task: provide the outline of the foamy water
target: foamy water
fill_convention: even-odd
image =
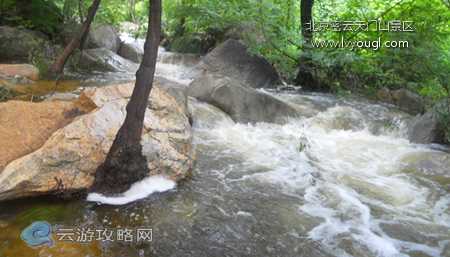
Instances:
[[[235,124],[225,120],[217,122],[212,128],[205,126],[198,122],[196,128],[196,144],[201,148],[212,147],[217,155],[243,159],[241,164],[234,164],[220,171],[226,187],[230,182],[229,178],[243,187],[258,184],[271,189],[274,185],[281,203],[282,195],[296,198],[297,215],[310,217],[318,223],[306,232],[307,239],[320,243],[325,251],[334,256],[408,256],[408,252],[418,251],[431,256],[441,256],[444,250],[442,246],[450,241],[449,203],[450,197],[441,186],[431,181],[424,183],[422,179],[404,172],[405,165],[402,161],[405,157],[433,152],[433,150],[412,145],[405,139],[408,116],[400,112],[392,111],[381,105],[368,105],[363,102],[342,99],[338,100],[330,96],[299,96],[278,94],[279,97],[295,105],[299,109],[307,109],[316,104],[323,105],[314,113],[309,112],[309,118],[293,119],[283,125],[261,123],[252,125],[248,124]],[[404,237],[408,237],[408,233],[416,233],[425,237],[436,238],[425,242],[411,242],[395,236],[397,227],[403,229]],[[399,120],[396,128],[387,130],[383,122],[396,116]],[[298,151],[302,138],[307,140],[306,150]],[[292,236],[297,237],[304,232],[293,227]],[[426,183],[437,187],[432,189]],[[261,197],[269,192],[261,192]],[[344,245],[353,245],[351,249]],[[198,104],[198,108],[206,108]]]
[[[137,182],[131,186],[129,190],[125,192],[122,196],[118,197],[107,197],[98,193],[90,193],[87,197],[87,201],[97,202],[103,204],[118,205],[122,205],[142,199],[148,197],[152,194],[158,192],[162,192],[170,190],[175,188],[176,184],[174,181],[164,178],[160,176],[153,176],[145,178],[141,181]]]

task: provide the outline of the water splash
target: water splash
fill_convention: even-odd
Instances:
[[[118,205],[122,205],[141,199],[145,198],[156,192],[162,192],[170,190],[174,188],[176,184],[174,181],[164,178],[160,176],[152,176],[147,178],[132,185],[130,189],[123,194],[122,196],[118,197],[107,197],[97,193],[90,193],[87,197],[87,201],[97,202],[103,204]]]

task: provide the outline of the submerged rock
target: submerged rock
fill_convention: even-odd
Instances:
[[[0,64],[0,75],[13,76],[17,76],[26,78],[32,80],[39,80],[40,74],[39,69],[34,66],[30,64]]]
[[[137,70],[138,66],[137,64],[120,56],[113,52],[105,48],[98,48],[92,49],[84,50],[73,57],[78,62],[79,68],[90,70],[108,71],[113,72],[133,71]]]
[[[188,87],[188,95],[213,105],[217,107],[226,113],[236,122],[248,123],[261,122],[277,123],[282,122],[288,117],[295,117],[299,115],[293,107],[270,95],[252,88],[234,79],[218,75],[206,75],[194,80]]]
[[[125,118],[126,113],[125,109],[134,87],[134,83],[112,86],[84,92],[76,102],[86,108],[90,105],[97,107],[94,111],[79,117],[69,124],[53,133],[41,148],[23,157],[9,163],[0,175],[0,200],[10,199],[54,193],[58,191],[62,185],[69,191],[76,191],[88,188],[93,182],[93,175],[99,165],[104,161],[118,130]],[[182,109],[173,97],[155,86],[152,90],[145,117],[142,139],[143,153],[147,160],[151,175],[159,174],[174,180],[187,176],[193,168],[195,160],[195,151],[192,146],[193,134],[187,118]],[[48,102],[53,104],[58,102]]]
[[[281,83],[281,79],[276,71],[266,59],[248,54],[247,51],[247,47],[242,43],[233,39],[229,39],[222,44],[215,48],[203,58],[196,67],[196,71],[192,73],[196,75],[199,73],[209,73],[218,74],[232,78],[244,83],[254,88],[275,88]]]
[[[97,48],[105,48],[115,53],[117,53],[121,46],[121,41],[119,35],[110,24],[106,23],[99,24],[92,24],[89,30],[89,33],[85,43],[86,48],[90,49]]]
[[[420,176],[426,176],[431,178],[436,181],[446,185],[450,182],[450,153],[436,152],[431,152],[426,154],[422,154],[412,155],[404,157],[401,161],[407,163],[403,169],[408,172],[412,172]]]

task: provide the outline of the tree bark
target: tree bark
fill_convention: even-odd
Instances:
[[[81,41],[86,38],[86,36],[89,31],[90,26],[95,16],[95,14],[100,4],[101,0],[94,0],[93,4],[92,4],[88,10],[88,14],[81,28],[77,31],[75,35],[71,41],[67,46],[63,52],[54,63],[51,68],[49,72],[49,77],[53,79],[57,78],[59,74],[63,71],[64,66],[67,61]]]
[[[152,88],[160,37],[161,25],[161,10],[162,12],[161,0],[149,0],[150,4],[150,9],[149,22],[146,40],[144,47],[144,55],[140,66],[136,74],[136,83],[130,100],[126,108],[127,115],[123,124],[119,130],[104,163],[99,166],[95,174],[95,179],[89,191],[96,192],[106,195],[115,195],[120,194],[129,189],[132,184],[145,178],[150,173],[146,159],[142,154],[141,138],[144,118],[149,99],[149,95]]]
[[[312,29],[308,31],[309,25],[308,27],[307,23],[312,22],[312,10],[314,2],[314,0],[301,0],[301,4],[300,8],[302,33],[302,35],[306,41],[310,41],[312,38],[312,33],[313,33]]]
[[[302,57],[299,61],[300,65],[295,82],[296,85],[300,85],[303,90],[310,91],[318,91],[327,90],[326,86],[323,88],[321,84],[315,77],[313,74],[315,68],[310,57]],[[301,0],[300,6],[301,18],[301,27],[302,35],[306,43],[303,44],[302,49],[305,53],[309,51],[309,47],[310,43],[313,38],[313,31],[312,26],[308,25],[308,23],[312,22],[312,11],[314,0]]]
[[[134,12],[135,1],[134,0],[130,0],[130,8],[129,8],[131,19],[134,24],[137,24],[137,22]]]

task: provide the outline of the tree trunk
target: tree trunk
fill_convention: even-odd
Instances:
[[[106,195],[115,195],[120,194],[129,189],[132,184],[145,178],[150,173],[146,159],[142,154],[141,137],[145,112],[148,104],[149,95],[152,88],[160,37],[161,25],[161,10],[162,12],[161,0],[149,0],[150,4],[150,9],[149,22],[146,40],[144,47],[144,55],[140,66],[136,74],[136,83],[130,100],[126,108],[127,115],[123,124],[119,130],[104,163],[99,166],[95,174],[95,180],[89,191],[96,192]]]
[[[300,64],[299,71],[296,78],[295,84],[302,86],[302,89],[308,91],[319,91],[323,89],[320,84],[313,75],[315,68],[310,57],[303,57],[299,60]],[[302,35],[306,43],[304,43],[302,48],[303,52],[308,52],[310,43],[313,38],[313,33],[312,26],[307,25],[307,23],[312,22],[312,11],[314,0],[301,0],[300,13],[301,11],[301,27]]]
[[[93,4],[89,7],[88,14],[82,26],[76,33],[74,37],[71,41],[67,46],[63,52],[54,63],[51,68],[49,72],[49,77],[53,79],[57,78],[59,74],[63,71],[64,66],[67,61],[81,41],[86,38],[86,36],[89,31],[90,26],[95,16],[97,10],[101,1],[102,0],[94,0]]]
[[[137,22],[134,12],[134,8],[135,2],[134,0],[130,0],[130,8],[129,8],[131,19],[134,24],[137,24]]]
[[[313,21],[312,20],[312,10],[314,2],[314,0],[301,0],[301,6],[300,10],[301,14],[301,21],[302,35],[307,42],[311,41],[313,31],[308,29],[310,27],[306,24]]]

